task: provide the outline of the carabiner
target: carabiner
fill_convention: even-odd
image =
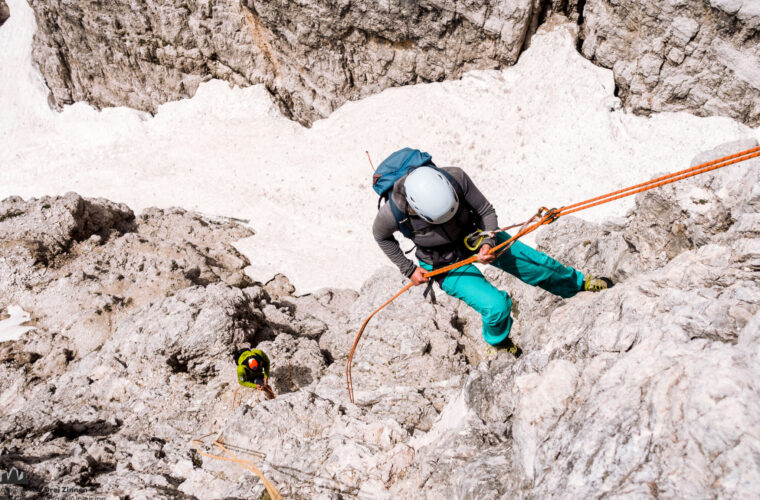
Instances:
[[[464,238],[464,243],[466,248],[471,251],[476,252],[488,234],[488,233],[479,229],[469,234]],[[473,246],[470,243],[470,241],[477,239]]]
[[[553,208],[549,209],[545,207],[541,207],[539,210],[539,215],[542,219],[548,216],[546,224],[550,224],[556,221],[560,216],[559,212],[562,208]]]

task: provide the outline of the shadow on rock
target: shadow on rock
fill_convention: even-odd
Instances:
[[[277,394],[283,394],[293,392],[312,383],[314,379],[312,372],[308,367],[302,366],[295,366],[288,364],[289,365],[279,367],[273,370],[272,375],[273,381],[273,385]]]

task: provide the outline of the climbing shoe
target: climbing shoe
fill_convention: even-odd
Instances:
[[[487,354],[493,355],[493,360],[497,356],[499,352],[507,352],[512,355],[516,358],[519,358],[522,354],[522,349],[518,346],[512,342],[512,341],[509,337],[498,346],[492,346],[487,350]]]
[[[584,282],[583,287],[583,291],[598,292],[610,288],[614,286],[612,281],[608,278],[604,277],[594,277],[589,275]]]

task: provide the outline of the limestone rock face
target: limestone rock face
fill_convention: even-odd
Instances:
[[[233,241],[251,234],[250,230],[227,223],[218,223],[180,209],[149,209],[136,217],[128,207],[100,199],[84,199],[72,192],[60,197],[47,197],[26,201],[14,196],[0,202],[0,249],[0,287],[3,305],[16,304],[31,312],[37,325],[58,333],[70,339],[67,349],[82,354],[98,347],[110,333],[114,325],[132,310],[188,286],[239,280],[248,261],[226,241],[217,239],[220,234]],[[239,286],[245,286],[251,282],[244,278]]]
[[[655,111],[689,111],[700,116],[719,115],[728,116],[753,126],[760,124],[760,8],[755,0],[673,0],[644,2],[632,0],[611,2],[603,0],[587,0],[583,13],[582,34],[583,38],[582,53],[595,63],[613,70],[620,96],[629,110],[646,114]]]
[[[641,496],[745,498],[760,488],[760,189],[760,160],[752,160],[638,195],[635,208],[626,217],[595,225],[568,216],[545,228],[537,239],[539,248],[582,271],[615,277],[615,287],[562,300],[488,267],[485,275],[513,297],[514,339],[525,350],[521,358],[485,349],[477,313],[439,291],[434,304],[415,287],[377,314],[365,332],[354,359],[353,376],[356,404],[347,401],[344,366],[354,335],[364,318],[404,285],[404,279],[391,267],[379,269],[359,291],[325,289],[298,297],[284,275],[264,284],[226,280],[247,264],[227,245],[249,231],[181,210],[149,210],[134,218],[125,206],[71,196],[37,200],[5,199],[2,213],[21,212],[0,222],[1,266],[0,307],[18,303],[31,312],[36,326],[18,340],[0,343],[0,432],[4,437],[0,468],[25,470],[31,478],[28,487],[3,486],[2,494],[36,496],[50,483],[136,498],[259,498],[265,490],[258,478],[235,464],[199,455],[189,440],[207,435],[205,451],[215,438],[240,458],[254,462],[286,498],[460,498]],[[244,345],[257,345],[270,355],[276,399],[265,400],[255,391],[237,387],[232,352]],[[132,283],[134,302],[111,300],[111,311],[92,312],[95,303],[114,293],[113,280]],[[693,160],[695,164],[754,146],[756,142],[727,145]],[[50,224],[61,226],[56,245],[44,239],[46,219],[34,214],[51,209]],[[53,257],[36,263],[23,242],[37,239]],[[88,266],[90,277],[74,282],[68,274]]]
[[[397,271],[388,269],[377,274],[362,296],[347,290],[323,290],[300,298],[283,275],[266,284],[227,282],[248,263],[229,243],[251,234],[248,229],[177,209],[149,209],[136,217],[128,208],[102,200],[84,199],[72,193],[65,196],[27,200],[12,197],[3,201],[0,228],[3,244],[0,310],[17,303],[32,314],[34,328],[19,340],[0,344],[0,430],[5,438],[0,469],[18,468],[33,477],[27,489],[4,486],[3,494],[39,494],[50,481],[68,487],[148,498],[204,497],[219,498],[259,496],[263,490],[257,479],[196,454],[189,441],[209,433],[222,434],[228,445],[275,459],[268,446],[285,441],[282,470],[308,481],[311,470],[327,477],[318,462],[324,457],[334,485],[341,485],[354,450],[388,482],[402,472],[414,454],[403,442],[414,432],[430,428],[439,411],[453,395],[469,364],[459,348],[461,331],[448,320],[457,307],[450,299],[435,307],[424,300],[420,292],[408,295],[367,334],[355,371],[362,408],[347,405],[343,374],[347,344],[357,321],[380,295],[387,294],[402,283]],[[234,403],[237,385],[232,353],[246,344],[261,347],[272,359],[271,381],[279,399],[263,402],[253,390],[239,389],[242,405]],[[302,495],[322,488],[296,482],[291,489],[279,484],[281,491]],[[28,251],[29,241],[37,241],[52,258],[37,261]],[[354,474],[347,488],[351,491],[366,487],[367,476]],[[249,436],[259,433],[268,440],[253,444]],[[302,439],[308,440],[309,452],[301,447]]]
[[[360,99],[390,87],[456,78],[468,70],[500,68],[513,64],[538,25],[555,13],[581,24],[582,54],[597,64],[613,70],[621,99],[635,113],[685,110],[701,116],[726,115],[756,127],[760,122],[760,46],[757,42],[760,14],[755,0],[669,0],[662,2],[578,0],[428,0],[424,2],[397,0],[386,2],[251,0],[228,2],[162,0],[158,2],[79,2],[30,0],[39,25],[32,54],[48,85],[55,106],[84,100],[98,107],[124,105],[154,113],[161,103],[194,95],[199,83],[215,77],[242,86],[263,83],[279,104],[283,113],[306,125],[324,117],[348,100]]]
[[[454,78],[471,69],[497,68],[515,63],[530,27],[539,19],[539,0],[496,0],[411,2],[404,0],[385,2],[314,1],[304,2],[247,0],[243,2],[225,2],[164,0],[152,3],[130,2],[78,2],[30,0],[39,25],[33,54],[58,106],[81,100],[100,107],[122,105],[153,112],[162,103],[193,95],[200,82],[216,77],[244,86],[262,82],[277,99],[285,113],[306,124],[326,116],[343,103],[394,86]]]

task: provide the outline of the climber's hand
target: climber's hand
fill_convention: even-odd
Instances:
[[[417,267],[413,274],[412,274],[410,278],[414,286],[416,286],[429,281],[429,278],[426,278],[425,275],[427,272],[426,270],[420,267]]]
[[[479,263],[485,264],[489,264],[493,262],[497,257],[493,254],[488,254],[492,247],[491,245],[485,244],[481,246],[481,247],[477,255],[477,259]]]

